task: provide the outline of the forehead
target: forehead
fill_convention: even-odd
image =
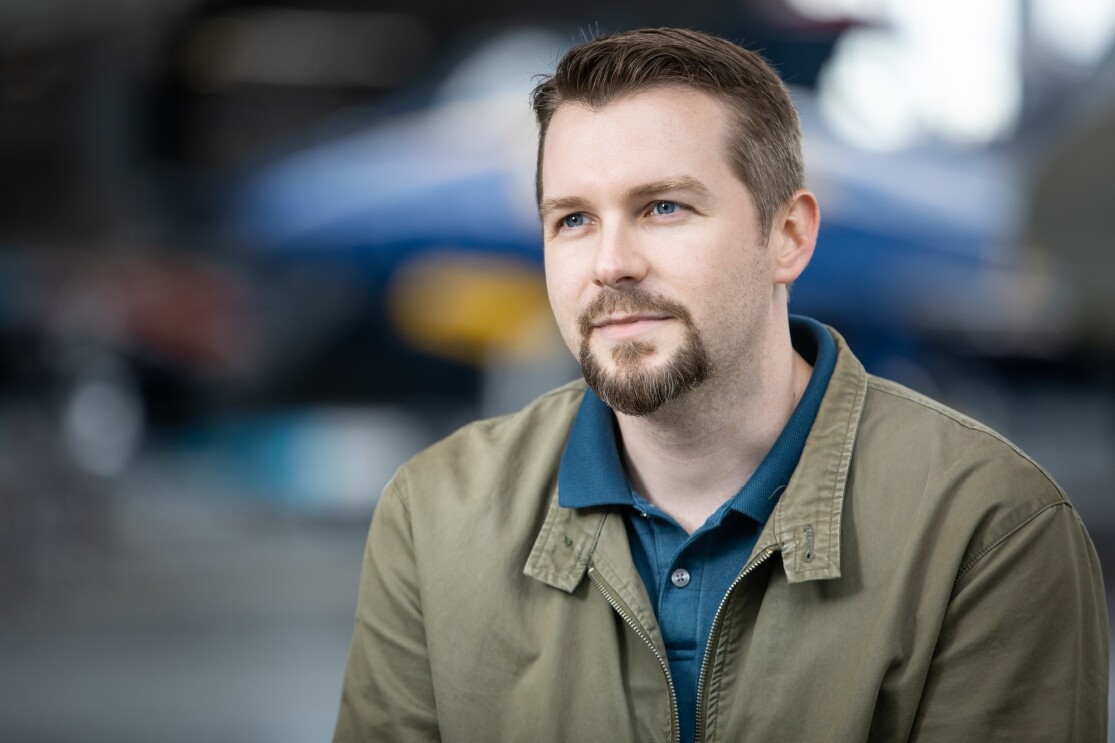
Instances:
[[[610,179],[622,176],[655,180],[682,174],[679,169],[700,171],[707,176],[714,171],[730,171],[727,146],[730,128],[730,112],[725,103],[705,92],[686,88],[660,87],[621,97],[603,106],[594,108],[578,102],[565,103],[558,107],[550,121],[540,158],[542,188],[549,197],[553,188],[567,188],[579,181]],[[695,171],[683,174],[701,177]]]

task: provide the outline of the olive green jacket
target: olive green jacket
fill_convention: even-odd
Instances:
[[[697,740],[809,743],[871,741],[1105,741],[1108,655],[1107,617],[1098,557],[1076,513],[1048,474],[994,431],[896,384],[868,375],[839,337],[837,365],[797,469],[714,622],[699,692]],[[550,392],[517,414],[469,425],[406,463],[386,489],[371,524],[351,648],[334,741],[616,742],[676,741],[678,725],[664,645],[647,592],[631,558],[622,516],[616,508],[566,509],[557,505],[557,467],[584,389],[580,381]]]

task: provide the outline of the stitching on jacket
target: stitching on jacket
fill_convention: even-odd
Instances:
[[[1072,507],[1066,502],[1059,502],[1045,505],[1037,511],[1020,522],[967,561],[961,567],[954,582],[954,586],[958,585],[966,576],[969,571],[981,560],[996,549],[1006,541],[1044,513],[1052,509],[1067,506]]]
[[[854,447],[854,441],[858,433],[858,426],[853,426],[852,421],[862,413],[868,384],[867,374],[861,375],[854,391],[854,401],[847,414],[844,427],[846,432],[839,455],[839,462],[830,485],[830,491],[835,492],[842,476],[846,478],[850,470],[850,463]],[[829,511],[827,530],[830,537],[825,553],[826,557],[824,564],[799,569],[803,575],[831,569],[833,546],[841,543],[840,526],[843,510],[843,502],[840,507]]]
[[[738,653],[738,649],[741,639],[735,632],[738,614],[734,612],[725,611],[720,636],[721,642],[715,655],[713,667],[710,671],[710,682],[707,687],[707,702],[704,708],[705,736],[707,740],[715,739],[719,725],[720,701],[725,679],[725,669],[731,656]],[[733,597],[733,603],[739,601],[737,592]]]
[[[406,478],[404,468],[400,468],[386,486],[380,500],[381,501],[386,497],[390,495],[394,496],[407,515],[408,522],[412,520],[412,516],[408,501],[403,497],[402,492],[404,482]]]
[[[858,433],[859,425],[852,425],[853,420],[861,417],[866,398],[867,376],[860,369],[861,373],[855,392],[854,401],[849,410],[845,427],[846,433],[840,454],[840,461],[831,488],[835,490],[842,476],[846,481],[851,469],[851,460],[854,450],[854,443]],[[836,512],[830,514],[828,529],[831,538],[836,544],[840,544],[841,519],[843,514],[843,498]],[[831,545],[828,553],[831,554]]]
[[[609,517],[618,512],[615,507],[609,506],[599,519],[590,541],[581,540],[575,555],[576,563],[582,572],[582,578],[584,572],[588,570],[589,566],[598,564],[596,557],[596,548],[599,543],[601,533]]]
[[[551,567],[544,568],[539,564],[543,559],[545,552],[544,546],[549,544],[551,534],[556,525],[556,508],[555,503],[556,495],[552,495],[547,507],[547,513],[543,521],[542,528],[528,557],[527,568],[534,571],[541,578],[550,584],[556,580],[555,573]]]

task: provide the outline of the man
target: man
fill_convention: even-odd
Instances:
[[[1078,516],[1046,473],[992,430],[898,385],[868,375],[835,331],[787,313],[788,288],[810,261],[820,221],[817,200],[804,186],[797,115],[782,82],[757,56],[711,36],[681,30],[644,30],[591,40],[569,51],[531,98],[541,126],[537,184],[549,295],[562,336],[582,365],[586,379],[545,395],[517,414],[468,426],[405,464],[385,490],[372,524],[335,741],[984,741],[1102,741],[1106,725],[1107,619],[1098,561]]]

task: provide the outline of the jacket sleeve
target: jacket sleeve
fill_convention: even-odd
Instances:
[[[353,634],[333,743],[355,743],[359,741],[435,741],[440,740],[426,640],[409,511],[400,493],[404,477],[400,474],[386,489],[374,513],[366,547]]]
[[[1100,743],[1106,740],[1108,665],[1107,615],[1103,584],[1096,552],[1074,509],[1062,500],[1022,522],[969,559],[957,579],[932,661],[911,738],[915,741],[1045,741]]]

